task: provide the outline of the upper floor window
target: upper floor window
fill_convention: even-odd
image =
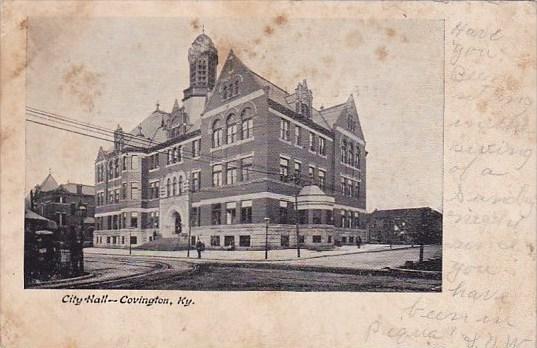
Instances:
[[[290,139],[290,133],[289,129],[290,127],[290,123],[289,121],[282,118],[280,121],[280,138],[284,140],[289,141]]]
[[[132,156],[131,157],[131,170],[137,170],[139,166],[138,156],[134,155]]]
[[[182,195],[184,190],[184,185],[183,187],[184,183],[183,178],[182,176],[179,176],[178,183],[178,195]]]
[[[314,182],[314,177],[315,167],[313,166],[309,166],[308,171],[308,176],[311,184],[312,183]]]
[[[137,182],[131,182],[131,199],[136,200],[134,199],[139,199],[139,195],[138,184]]]
[[[323,156],[326,156],[326,139],[322,137],[319,137],[319,154]]]
[[[302,145],[302,141],[301,136],[302,130],[300,126],[295,125],[294,131],[295,143],[296,145],[300,146]]]
[[[249,157],[241,159],[241,179],[242,181],[246,181],[250,179],[252,167],[252,163],[253,157]]]
[[[356,122],[352,114],[348,114],[347,117],[347,128],[352,131],[355,131],[356,127]]]
[[[127,170],[127,161],[128,157],[127,156],[123,156],[122,159],[122,169],[123,171]]]
[[[309,135],[309,147],[310,151],[315,152],[315,134],[312,132],[310,132]]]
[[[301,176],[301,163],[295,160],[294,163],[294,176],[295,182],[298,184],[300,182]]]
[[[173,177],[172,182],[172,194],[174,197],[177,193],[177,178],[175,177]]]
[[[343,163],[347,163],[347,141],[344,139],[343,138],[341,145],[341,162]]]
[[[200,188],[200,173],[199,171],[197,172],[193,172],[192,174],[191,191],[194,192],[198,192]]]
[[[230,144],[236,141],[237,129],[237,125],[236,121],[235,116],[234,114],[230,114],[227,119],[226,122],[226,144]]]
[[[323,170],[319,169],[318,174],[319,187],[320,187],[323,191],[326,186],[326,172]]]
[[[222,98],[225,100],[238,95],[239,93],[239,79],[235,79],[230,81],[224,82],[222,89]]]
[[[253,125],[252,114],[252,110],[250,107],[246,107],[241,113],[241,133],[242,131],[241,138],[243,139],[247,139],[253,136]]]
[[[158,153],[151,155],[149,158],[150,163],[149,168],[151,170],[155,169],[159,167],[159,154]]]
[[[171,180],[172,179],[168,178],[166,184],[166,193],[167,197],[171,196]]]
[[[215,187],[221,186],[222,184],[222,165],[213,165],[212,170],[212,185]]]
[[[220,123],[220,120],[215,120],[212,127],[212,147],[214,148],[222,146],[222,142],[223,132],[222,127]]]
[[[361,156],[361,150],[359,146],[356,147],[355,160],[355,166],[358,168],[360,168]]]
[[[280,158],[280,180],[283,181],[287,181],[289,174],[289,160],[285,158]]]
[[[199,157],[200,155],[200,147],[201,143],[199,139],[192,141],[192,157]]]
[[[233,162],[228,162],[226,166],[226,184],[231,185],[235,184],[237,180],[237,166],[236,162],[232,161]]]
[[[207,60],[203,58],[202,58],[198,60],[197,69],[198,74],[197,77],[197,82],[203,83],[207,81]]]
[[[354,159],[355,161],[354,154],[354,147],[352,143],[350,143],[349,146],[348,151],[349,149],[348,160],[348,164],[352,166],[354,166]]]

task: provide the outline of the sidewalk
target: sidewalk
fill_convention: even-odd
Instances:
[[[386,251],[394,250],[407,249],[411,247],[408,245],[393,245],[393,249],[389,249],[389,245],[377,244],[365,244],[359,249],[355,246],[347,246],[337,247],[333,250],[321,251],[317,251],[306,249],[301,249],[301,259],[297,258],[297,249],[287,249],[269,250],[268,255],[268,260],[265,260],[265,250],[250,250],[246,251],[240,250],[231,251],[219,250],[206,250],[202,252],[202,259],[208,261],[259,261],[263,262],[270,261],[290,261],[311,259],[327,257]],[[161,251],[132,249],[132,256],[168,257],[182,259],[187,259],[187,250],[175,251]],[[129,251],[125,249],[95,248],[84,248],[84,255],[98,254],[117,255],[128,255]],[[197,259],[197,252],[193,248],[190,252],[190,259]]]

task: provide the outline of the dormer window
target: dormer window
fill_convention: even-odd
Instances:
[[[225,100],[236,96],[239,95],[239,79],[238,77],[231,80],[227,81],[223,83],[221,90],[222,99]]]

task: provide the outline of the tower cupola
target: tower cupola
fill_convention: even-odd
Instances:
[[[184,90],[184,96],[183,101],[192,97],[201,96],[206,97],[209,91],[213,90],[216,80],[216,73],[218,61],[218,52],[213,42],[209,36],[203,33],[196,37],[188,53],[188,57],[190,72],[190,85],[188,89]]]

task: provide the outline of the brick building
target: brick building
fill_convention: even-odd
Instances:
[[[368,226],[371,240],[382,243],[399,243],[412,244],[416,243],[433,244],[442,244],[442,213],[427,207],[421,207],[419,208],[411,208],[380,210],[373,211],[370,215]]]
[[[57,227],[61,229],[68,226],[79,226],[83,221],[84,239],[90,243],[93,239],[93,230],[95,222],[94,218],[95,208],[95,191],[94,186],[74,183],[59,184],[50,173],[41,184],[36,186],[32,192],[31,199],[31,208],[40,215],[48,219],[56,222]]]
[[[96,188],[96,219],[95,246],[120,247],[137,246],[163,238],[175,238],[186,245],[190,228],[192,244],[199,238],[209,248],[265,248],[266,217],[269,226],[268,239],[271,248],[296,246],[295,220],[299,220],[299,240],[305,247],[324,248],[333,246],[335,242],[353,243],[358,235],[367,240],[366,219],[366,155],[365,142],[353,97],[338,105],[318,110],[313,107],[313,96],[304,79],[293,92],[287,92],[249,69],[231,50],[217,78],[218,54],[212,41],[206,34],[200,34],[189,48],[190,86],[183,91],[182,105],[176,100],[171,112],[162,111],[159,106],[131,132],[124,132],[119,125],[114,134],[114,147],[107,150],[100,148],[95,164]]]

